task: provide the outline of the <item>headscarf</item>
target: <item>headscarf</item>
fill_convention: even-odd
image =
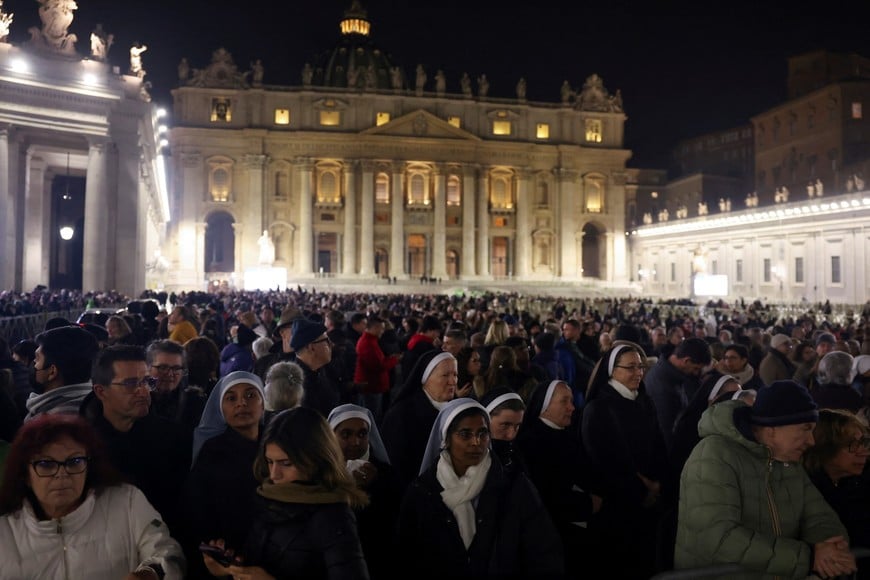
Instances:
[[[439,413],[430,435],[420,472],[422,475],[437,456],[436,478],[443,488],[441,493],[442,501],[451,511],[456,519],[460,534],[466,548],[470,547],[476,532],[476,522],[473,501],[483,488],[492,461],[489,451],[478,465],[468,467],[464,475],[459,477],[454,470],[451,457],[446,447],[446,437],[450,426],[462,412],[471,409],[480,409],[489,428],[489,416],[484,407],[471,398],[459,398],[447,403]]]
[[[712,388],[707,398],[708,402],[712,402],[717,399],[720,391],[725,384],[729,382],[738,382],[732,375],[724,374],[717,379]],[[737,393],[742,389],[738,388]]]
[[[423,376],[430,363],[436,358],[440,357],[439,362],[453,356],[450,354],[436,349],[432,349],[425,352],[418,358],[398,393],[396,394],[395,399],[391,399],[391,405],[407,398],[422,390],[422,386],[424,382]],[[434,366],[429,371],[430,375]]]
[[[257,388],[263,401],[265,402],[265,394],[262,380],[255,374],[244,371],[234,371],[221,378],[211,392],[207,401],[199,424],[194,431],[192,460],[193,464],[206,441],[224,432],[227,426],[222,407],[222,399],[228,389],[238,384],[250,384]]]
[[[486,392],[481,398],[480,403],[486,408],[487,412],[490,416],[495,408],[509,400],[517,400],[524,403],[521,396],[509,388],[507,387],[497,387]]]
[[[336,407],[330,412],[327,420],[333,431],[344,421],[353,418],[361,419],[367,423],[369,427],[369,455],[386,464],[390,464],[389,456],[383,442],[371,411],[367,408],[352,404],[344,404]]]
[[[640,346],[633,342],[625,340],[617,340],[609,350],[604,352],[594,368],[588,384],[586,395],[586,404],[596,399],[610,382],[614,369],[616,366],[619,356],[627,352],[634,351],[640,355],[642,360],[646,359]],[[643,379],[638,389],[633,396],[635,399],[644,388]],[[626,393],[619,393],[624,396]]]

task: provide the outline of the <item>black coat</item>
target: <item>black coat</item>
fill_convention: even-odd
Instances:
[[[808,474],[811,480],[819,490],[824,498],[837,514],[848,531],[851,548],[870,548],[870,482],[866,475],[842,478],[836,487],[826,473],[821,471]],[[861,559],[858,563],[859,570],[857,574],[858,579],[870,579],[870,559]]]
[[[377,474],[373,481],[369,479],[369,484],[363,488],[369,496],[371,502],[366,506],[355,510],[361,543],[369,571],[369,575],[372,579],[389,578],[394,577],[396,552],[395,541],[396,526],[402,493],[402,488],[397,474],[392,466],[370,457],[369,462],[376,468]]]
[[[328,417],[329,413],[340,403],[338,387],[330,383],[328,379],[324,374],[324,367],[315,371],[302,361],[294,357],[293,361],[300,366],[303,371],[303,382],[304,394],[302,406],[314,409],[321,413],[324,418]]]
[[[444,503],[440,494],[443,488],[437,480],[435,466],[431,467],[410,486],[403,500],[399,522],[399,557],[404,561],[400,569],[410,576],[421,578],[545,578],[560,575],[564,572],[562,542],[533,485],[522,473],[506,475],[498,459],[494,457],[483,488],[475,501],[476,534],[467,551],[453,513]]]
[[[384,417],[380,432],[392,464],[396,470],[403,490],[419,475],[424,454],[432,427],[437,419],[438,411],[431,403],[420,386],[413,392],[407,393],[392,404]]]
[[[314,504],[284,503],[257,496],[254,502],[255,515],[253,525],[248,537],[243,555],[246,564],[260,566],[276,578],[322,579],[337,580],[365,580],[369,578],[357,531],[357,525],[352,509],[345,503]]]

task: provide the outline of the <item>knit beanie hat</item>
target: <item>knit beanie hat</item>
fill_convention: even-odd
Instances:
[[[750,420],[752,424],[759,426],[780,426],[814,422],[818,421],[818,407],[806,387],[792,380],[781,380],[774,382],[758,391],[755,404],[751,407]]]

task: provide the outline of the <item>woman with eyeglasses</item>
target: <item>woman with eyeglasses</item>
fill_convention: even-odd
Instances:
[[[208,577],[198,551],[199,543],[216,538],[223,538],[228,547],[238,549],[243,545],[252,521],[252,505],[257,484],[252,468],[257,455],[263,427],[264,405],[265,397],[263,383],[257,375],[243,371],[235,371],[222,378],[209,396],[201,421],[194,433],[193,465],[184,489],[187,527],[183,543],[190,563],[190,578]]]
[[[668,461],[665,443],[659,427],[653,402],[646,392],[643,382],[646,363],[643,349],[634,342],[619,340],[604,352],[594,368],[588,387],[582,419],[582,439],[585,451],[600,480],[603,498],[601,511],[588,522],[591,535],[604,551],[597,550],[596,554],[606,554],[608,546],[619,545],[621,556],[618,562],[600,561],[601,570],[609,569],[611,574],[622,577],[645,578],[654,575],[656,556],[656,530],[663,512],[662,498],[667,486]]]
[[[401,569],[415,571],[415,575],[425,578],[510,578],[548,578],[563,575],[563,554],[561,540],[535,488],[522,472],[508,473],[490,449],[490,418],[485,408],[471,398],[459,398],[448,403],[441,409],[431,430],[419,476],[405,494],[400,512],[398,530],[399,554],[403,561]]]
[[[121,482],[121,476],[112,468],[102,444],[91,426],[81,418],[69,415],[47,414],[26,423],[17,434],[8,457],[0,495],[0,578],[53,579],[57,578],[180,579],[184,574],[184,559],[179,545],[171,536],[161,517],[138,488]]]
[[[853,413],[845,410],[821,409],[813,434],[815,444],[803,454],[803,463],[812,481],[846,527],[851,547],[870,548],[870,484],[865,475],[867,461],[870,456],[870,440],[867,429]],[[870,578],[870,570],[859,560],[858,578]]]

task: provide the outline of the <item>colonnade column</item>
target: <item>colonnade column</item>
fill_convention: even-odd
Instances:
[[[361,161],[362,172],[360,236],[360,275],[369,277],[374,275],[374,201],[373,176],[374,164],[369,161]]]
[[[244,223],[248,225],[242,240],[241,253],[236,254],[235,271],[242,275],[246,269],[259,266],[259,258],[258,241],[264,230],[268,230],[268,223],[264,215],[264,181],[265,167],[268,161],[268,156],[257,154],[248,154],[243,157],[243,164],[247,173],[247,191],[246,210]]]
[[[105,181],[107,170],[106,158],[108,142],[100,140],[91,140],[89,145],[86,184],[84,220],[83,277],[83,291],[106,289],[106,265],[108,211],[107,196]]]
[[[15,240],[15,222],[14,217],[16,213],[17,201],[10,193],[15,190],[10,181],[17,172],[10,172],[9,141],[9,126],[2,126],[0,130],[0,207],[6,208],[4,211],[5,215],[0,217],[0,247],[4,248],[5,258],[4,263],[0,268],[0,288],[15,288],[14,277],[14,268],[18,249]]]
[[[195,242],[194,247],[189,249],[194,250],[194,257],[196,264],[195,270],[197,274],[197,284],[205,282],[205,237],[208,226],[207,222],[197,222],[195,225]]]
[[[462,250],[460,275],[464,280],[475,276],[475,272],[475,218],[475,192],[474,183],[475,171],[473,166],[464,166],[463,171],[462,202]]]
[[[389,277],[405,277],[405,267],[404,218],[403,175],[402,168],[396,163],[393,168],[391,183],[392,188],[391,203],[392,208],[391,231],[391,243],[389,265]]]
[[[344,231],[342,249],[342,274],[347,275],[352,275],[356,273],[356,205],[357,201],[356,188],[356,168],[358,164],[356,161],[351,161],[346,164],[344,175],[345,184],[344,217]]]
[[[27,180],[25,194],[25,215],[23,245],[24,260],[23,283],[23,288],[32,288],[38,284],[49,284],[48,276],[49,272],[50,240],[48,228],[51,222],[50,217],[50,197],[46,191],[51,189],[46,187],[46,161],[30,150],[27,156]]]
[[[295,161],[299,179],[300,223],[299,256],[299,274],[303,276],[311,276],[313,269],[313,205],[312,192],[313,164],[309,158],[300,158]]]
[[[434,172],[435,186],[433,241],[432,250],[431,277],[443,279],[447,279],[446,262],[446,184],[443,168],[437,167]]]
[[[522,278],[529,275],[529,268],[531,253],[531,216],[530,207],[531,203],[530,180],[530,172],[526,170],[517,170],[516,230],[516,237],[514,245],[514,251],[515,261],[513,269],[516,276]]]
[[[614,281],[616,250],[615,245],[618,239],[615,232],[605,232],[606,248],[606,264],[605,281]],[[624,233],[621,241],[623,242],[621,254],[621,259],[624,263],[625,256],[624,249]]]
[[[578,196],[577,183],[578,172],[560,168],[556,170],[559,186],[559,207],[560,217],[559,226],[560,252],[561,261],[558,274],[562,280],[575,280],[578,275],[578,263],[575,238],[574,234],[577,228],[576,209]]]
[[[488,181],[487,176],[487,172],[485,168],[481,168],[478,174],[478,186],[476,192],[478,204],[477,229],[478,238],[477,241],[477,267],[478,275],[485,277],[490,276],[490,251],[489,228],[489,192],[487,186]]]

